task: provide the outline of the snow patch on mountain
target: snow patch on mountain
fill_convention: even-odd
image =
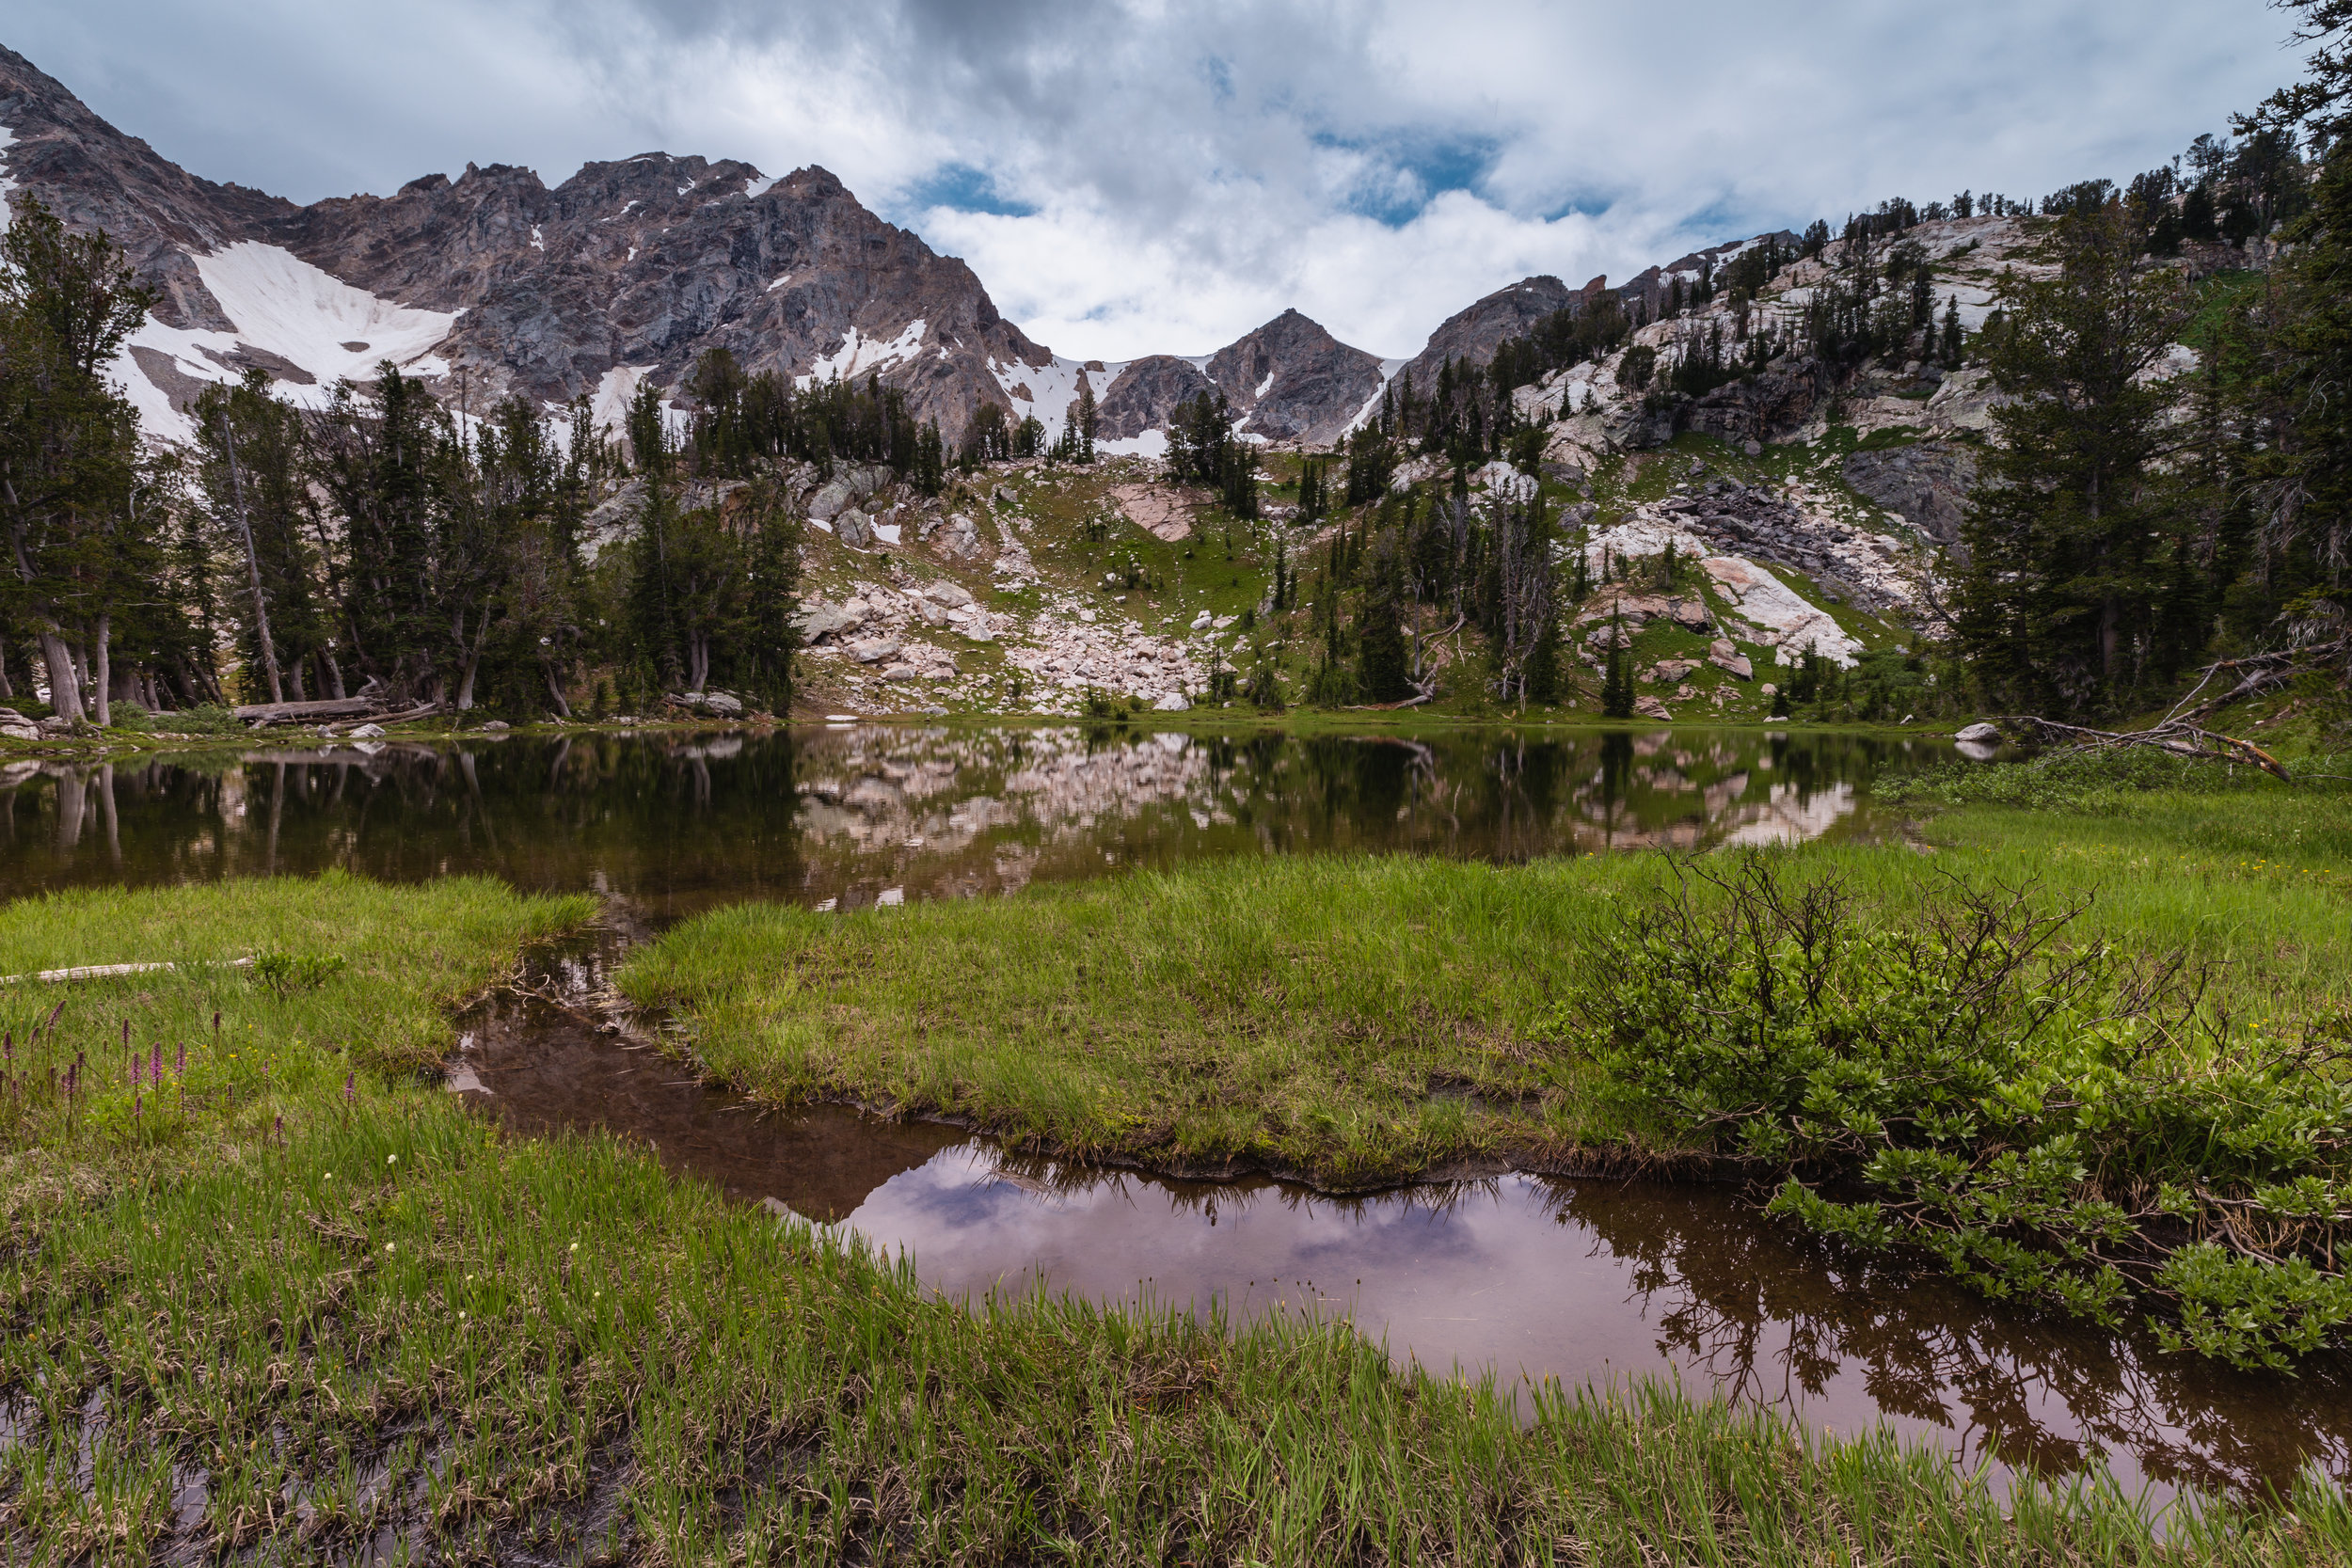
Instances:
[[[237,328],[238,340],[293,361],[326,385],[342,378],[369,379],[385,359],[404,367],[425,355],[450,334],[459,314],[406,308],[349,285],[278,246],[245,241],[193,260],[207,288]]]
[[[5,151],[16,140],[12,129],[0,124],[0,232],[6,232],[11,221],[8,193],[17,188],[17,181],[6,172]]]
[[[1087,361],[1055,356],[1042,367],[1016,361],[1009,365],[991,360],[988,368],[1010,404],[1011,417],[1016,423],[1025,417],[1035,417],[1044,428],[1047,441],[1058,439],[1064,431],[1071,404],[1077,399],[1082,383],[1091,387],[1099,402],[1125,363],[1110,364],[1100,370],[1089,370]],[[1125,451],[1136,450],[1132,443],[1119,444],[1098,441],[1098,450]]]
[[[846,380],[857,374],[875,372],[915,358],[924,340],[928,323],[919,317],[903,327],[897,337],[888,340],[869,339],[852,325],[835,351],[813,362],[810,372],[795,377],[796,386],[803,389],[835,379]]]
[[[1137,456],[1153,459],[1165,457],[1168,445],[1168,435],[1164,429],[1152,428],[1134,437],[1115,439],[1097,439],[1096,450],[1099,454]]]
[[[431,351],[447,338],[461,313],[414,309],[351,286],[276,245],[245,241],[191,260],[234,331],[177,328],[148,316],[109,368],[110,378],[137,409],[149,436],[180,442],[192,438],[195,427],[173,402],[185,402],[198,384],[233,382],[257,361],[271,369],[276,394],[300,407],[326,408],[338,380],[372,380],[387,359],[411,374],[431,380],[449,374],[449,362]]]
[[[1389,387],[1398,373],[1410,360],[1405,357],[1385,358],[1380,361],[1380,384],[1341,433],[1343,438],[1361,428],[1376,414]]]

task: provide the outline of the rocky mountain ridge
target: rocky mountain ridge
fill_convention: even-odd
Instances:
[[[1382,388],[1403,368],[1426,380],[1446,357],[1479,364],[1549,311],[1597,296],[1604,278],[1575,291],[1550,277],[1522,279],[1450,317],[1405,366],[1346,344],[1294,309],[1206,356],[1154,356],[1120,365],[1059,357],[1002,316],[971,268],[869,213],[831,173],[814,166],[773,180],[745,162],[652,153],[588,165],[553,188],[530,169],[499,164],[415,179],[389,196],[357,195],[307,204],[196,177],[102,119],[22,55],[0,46],[0,189],[39,198],[74,228],[112,233],[160,299],[119,370],[153,436],[184,439],[187,407],[201,388],[260,366],[293,401],[317,406],[339,379],[369,380],[386,358],[427,381],[445,401],[478,410],[512,392],[553,406],[585,394],[599,423],[612,423],[641,384],[675,389],[704,350],[725,347],[751,372],[774,371],[802,381],[876,375],[954,438],[983,400],[1060,431],[1084,385],[1094,390],[1112,451],[1155,453],[1175,406],[1205,391],[1222,392],[1247,437],[1327,445],[1376,412]],[[1654,269],[1616,291],[1629,299],[1663,289]]]

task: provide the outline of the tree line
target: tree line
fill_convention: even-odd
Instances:
[[[555,413],[513,396],[478,418],[450,409],[389,362],[371,383],[338,385],[321,408],[299,409],[273,396],[262,372],[203,389],[187,408],[193,437],[184,447],[152,447],[106,370],[154,300],[103,234],[72,235],[37,199],[18,198],[0,252],[0,514],[8,553],[0,578],[0,699],[24,701],[23,682],[45,686],[56,715],[106,724],[128,704],[146,711],[373,694],[389,705],[567,716],[582,695],[598,706],[723,683],[779,706],[788,698],[799,532],[777,483],[782,461],[878,460],[935,486],[942,467],[936,426],[915,426],[895,391],[834,382],[800,393],[775,376],[745,376],[722,351],[706,355],[689,382],[692,409],[682,418],[645,387],[627,409],[625,445],[596,432],[584,397]],[[626,477],[643,485],[636,515],[590,532],[596,502]]]
[[[1959,651],[1967,676],[1993,707],[2069,716],[2121,715],[2166,699],[2196,664],[2267,647],[2344,644],[2352,605],[2352,418],[2340,390],[2352,353],[2352,159],[2345,59],[2352,8],[2342,0],[2300,0],[2305,40],[2318,44],[2311,77],[2238,119],[2234,148],[2202,136],[2189,153],[2186,178],[2079,184],[2047,203],[2060,272],[2047,280],[2008,279],[1982,346],[2002,403],[1965,533],[1972,559],[1958,604]],[[2232,227],[2290,242],[2266,272],[2221,272],[2201,281],[2163,256],[2201,190],[2212,207],[2253,214]]]

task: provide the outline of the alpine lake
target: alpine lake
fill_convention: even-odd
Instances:
[[[539,734],[151,754],[133,764],[14,763],[0,770],[0,883],[12,897],[82,884],[152,885],[341,869],[394,882],[487,872],[529,892],[596,892],[619,913],[615,927],[532,958],[524,985],[469,1011],[449,1085],[519,1132],[600,1127],[649,1144],[674,1170],[911,1255],[929,1287],[962,1299],[1043,1289],[1119,1301],[1331,1316],[1431,1370],[1571,1384],[1659,1375],[1843,1433],[1881,1424],[1973,1465],[2059,1474],[2103,1461],[2128,1494],[2283,1492],[2302,1469],[2352,1480],[2352,1367],[2319,1356],[2291,1378],[2236,1372],[2143,1342],[2002,1310],[1944,1279],[1852,1267],[1758,1215],[1755,1196],[1715,1184],[1501,1175],[1340,1197],[1265,1180],[1208,1183],[1013,1156],[958,1128],[823,1106],[778,1116],[699,1083],[674,1058],[625,1042],[563,1003],[598,994],[629,940],[721,905],[760,899],[850,912],[922,900],[1013,896],[1032,883],[1105,877],[1211,857],[1400,852],[1515,863],[1550,856],[1671,851],[1849,836],[1900,841],[1900,819],[1872,806],[1874,783],[1952,756],[1944,740],[1767,730],[1566,731],[1489,729],[1351,735],[1109,726],[916,726],[856,721],[768,731]]]

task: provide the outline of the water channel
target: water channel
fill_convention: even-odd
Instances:
[[[1571,1384],[1649,1373],[1785,1409],[1818,1429],[1850,1432],[1881,1423],[1973,1464],[2061,1473],[2103,1458],[2128,1491],[2283,1489],[2302,1468],[2352,1480],[2352,1367],[2323,1357],[2292,1379],[2235,1373],[2122,1339],[1994,1308],[1947,1282],[1855,1269],[1756,1217],[1753,1195],[1703,1185],[1552,1180],[1517,1174],[1342,1200],[1267,1181],[1197,1183],[1012,1159],[958,1130],[827,1108],[781,1117],[685,1080],[675,1063],[600,1030],[579,1008],[515,998],[471,1017],[453,1086],[521,1130],[599,1125],[647,1142],[675,1168],[914,1256],[925,1282],[954,1297],[1041,1288],[1105,1299],[1340,1316],[1424,1367]],[[17,768],[0,773],[0,884],[9,895],[88,882],[155,882],[342,867],[392,879],[486,871],[531,889],[605,891],[659,927],[725,901],[783,898],[842,911],[928,897],[977,896],[1197,856],[1401,849],[1490,859],[1889,832],[1871,784],[1948,754],[1933,743],[1707,730],[1610,736],[1468,732],[1404,740],[1047,729],[924,729],[856,724],[767,736],[606,736],[161,758],[134,768]],[[583,997],[598,988],[611,945],[584,944],[541,960],[549,994]]]

